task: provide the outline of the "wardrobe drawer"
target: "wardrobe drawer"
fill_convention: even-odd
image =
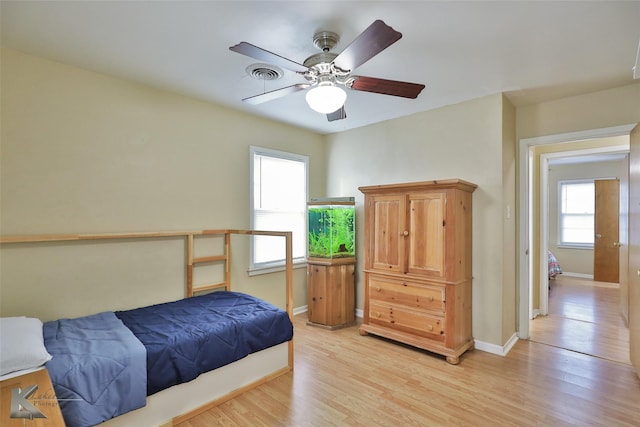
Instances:
[[[445,312],[445,286],[429,285],[408,281],[397,280],[383,276],[369,275],[369,299],[382,301],[394,304],[400,304],[408,307],[441,313]]]
[[[437,340],[443,341],[445,333],[444,324],[444,317],[432,315],[416,310],[412,310],[405,307],[371,300],[369,308],[369,323],[375,324],[421,336]]]

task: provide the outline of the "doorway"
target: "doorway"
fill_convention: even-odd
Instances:
[[[536,148],[544,146],[548,148],[553,146],[553,151],[567,151],[572,146],[567,144],[582,142],[601,153],[610,152],[629,152],[629,134],[636,124],[540,137],[523,139],[519,143],[519,192],[521,196],[519,202],[519,249],[518,254],[519,266],[518,281],[519,279],[518,337],[522,339],[528,339],[530,335],[529,326],[529,321],[534,315],[533,300],[537,302],[538,293],[548,292],[547,265],[546,265],[548,245],[546,234],[539,231],[546,230],[548,219],[545,215],[539,215],[542,209],[541,202],[536,195],[540,184],[537,174],[540,158],[540,152],[536,153]],[[616,137],[625,137],[626,144],[618,145],[610,143],[598,145],[594,140],[599,140]]]
[[[619,257],[612,257],[612,248],[618,256],[618,248],[611,243],[617,242],[619,211],[619,181],[615,178],[625,174],[628,164],[625,153],[602,153],[603,148],[546,153],[540,155],[540,194],[541,240],[558,259],[561,273],[552,280],[547,278],[554,276],[545,259],[545,273],[547,277],[541,276],[540,309],[534,309],[534,319],[530,321],[530,340],[623,363],[629,364],[629,350],[628,331],[619,310],[620,290],[618,283]],[[598,251],[607,253],[603,261]],[[592,229],[585,228],[590,222]]]
[[[533,257],[537,267],[532,270],[531,279],[530,319],[548,314],[548,291],[549,287],[547,262],[549,251],[562,260],[571,260],[569,272],[580,277],[594,278],[595,262],[593,246],[594,242],[582,246],[578,244],[562,244],[560,237],[561,233],[559,224],[560,192],[559,187],[561,183],[568,184],[576,182],[580,184],[593,183],[595,178],[612,177],[619,176],[624,166],[623,161],[628,152],[628,145],[621,143],[628,142],[628,137],[603,138],[598,141],[603,144],[618,143],[622,145],[596,147],[583,149],[570,149],[580,142],[547,146],[543,150],[559,150],[564,148],[564,151],[539,152],[538,187],[531,190],[539,193],[538,204],[540,208],[531,210],[539,215],[539,229],[532,231],[533,240],[538,237],[539,252],[537,260]],[[619,166],[601,171],[598,165],[604,162],[618,162]],[[611,240],[609,236],[597,244]],[[617,260],[615,266],[617,272],[619,265]],[[608,235],[608,231],[598,230]],[[599,277],[595,280],[604,281]],[[618,224],[616,216],[616,228]]]

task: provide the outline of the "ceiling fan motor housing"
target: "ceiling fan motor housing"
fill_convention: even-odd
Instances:
[[[320,31],[315,34],[313,38],[313,42],[315,46],[324,52],[328,52],[336,46],[340,39],[339,35],[333,32],[327,31]]]
[[[329,51],[337,45],[340,38],[338,34],[328,31],[321,31],[314,34],[313,42],[316,47],[322,50],[322,52],[309,56],[302,64],[310,69],[302,74],[307,80],[313,84],[320,83],[339,83],[344,84],[344,78],[349,74],[334,67],[333,62],[338,54]]]

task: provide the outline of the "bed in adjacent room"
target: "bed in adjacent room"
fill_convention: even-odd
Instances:
[[[186,270],[187,274],[187,298],[129,310],[97,313],[93,315],[41,323],[39,357],[29,363],[46,366],[67,427],[82,427],[100,424],[106,426],[145,425],[170,425],[208,409],[229,396],[292,370],[293,356],[291,233],[238,230],[208,230],[183,233],[187,240]],[[286,310],[254,296],[230,290],[230,234],[283,236],[286,247]],[[225,263],[223,283],[193,286],[193,267],[198,263],[221,262]],[[225,236],[225,254],[198,258],[194,257],[194,235]],[[124,235],[108,234],[80,237],[79,239],[113,239],[163,236],[162,232]],[[2,238],[3,243],[19,242],[56,241],[56,236]],[[38,319],[30,319],[30,327],[37,329]],[[65,236],[59,236],[60,240],[73,240]]]
[[[548,275],[549,279],[555,279],[557,275],[561,274],[563,273],[562,269],[558,260],[555,256],[551,251],[548,251]]]

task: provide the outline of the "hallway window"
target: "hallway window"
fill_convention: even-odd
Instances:
[[[559,223],[558,227],[559,231],[559,240],[558,245],[565,246],[592,248],[594,243],[594,222],[595,200],[595,189],[593,180],[583,180],[577,181],[573,180],[571,181],[559,181],[559,193],[560,198],[559,209]]]

